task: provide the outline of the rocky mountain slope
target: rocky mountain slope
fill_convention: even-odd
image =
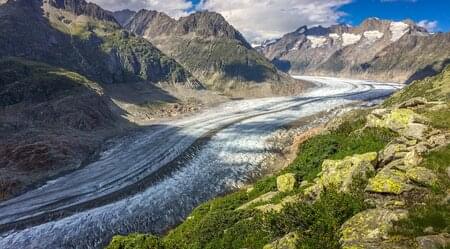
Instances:
[[[295,160],[285,169],[274,176],[263,178],[248,188],[208,202],[195,209],[185,222],[162,237],[139,234],[115,237],[107,248],[113,249],[126,248],[180,248],[232,248],[279,249],[314,248],[333,249],[337,248],[352,249],[360,248],[375,249],[421,249],[448,248],[450,244],[450,169],[448,164],[450,157],[450,66],[436,77],[415,82],[386,101],[383,105],[373,109],[353,111],[330,122],[323,131],[301,143]]]
[[[411,21],[396,22],[371,18],[364,21],[360,26],[354,27],[343,25],[335,25],[327,28],[321,27],[302,27],[276,41],[258,48],[264,55],[275,63],[282,70],[297,74],[331,75],[345,77],[353,77],[410,83],[414,80],[435,74],[443,69],[450,59],[450,34],[446,33],[431,34]]]
[[[137,37],[121,28],[111,13],[83,0],[7,0],[0,5],[0,201],[20,193],[26,189],[65,172],[76,169],[82,166],[99,152],[107,139],[135,128],[137,121],[152,119],[156,116],[166,117],[193,110],[197,106],[185,105],[185,99],[178,99],[163,86],[179,89],[183,93],[196,93],[198,88],[203,88],[195,78],[174,60],[168,57],[143,38]]]
[[[219,14],[211,12],[199,12],[176,20],[163,13],[145,10],[140,10],[126,26],[128,30],[147,39],[164,52],[173,57],[186,68],[203,83],[215,89],[227,89],[250,83],[276,82],[282,81],[289,82],[289,78],[281,74],[270,62],[250,46],[243,36],[236,30]]]
[[[119,24],[123,27],[125,27],[131,20],[136,13],[137,12],[127,9],[119,11],[117,11],[113,12],[113,15]]]
[[[112,14],[91,3],[87,3],[83,0],[51,0],[47,1],[37,0],[9,0],[8,2],[0,6],[0,57],[11,56],[40,61],[74,70],[92,79],[105,83],[120,83],[146,80],[154,82],[175,82],[198,87],[196,80],[175,61],[166,56],[144,39],[135,36],[126,31],[122,30]]]

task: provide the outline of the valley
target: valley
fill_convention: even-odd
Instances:
[[[109,149],[102,153],[99,160],[79,170],[49,182],[39,188],[0,204],[0,229],[2,233],[0,244],[3,248],[25,248],[31,244],[34,248],[63,247],[71,247],[75,243],[84,243],[82,248],[96,248],[108,242],[112,235],[119,233],[146,232],[160,233],[179,222],[199,203],[237,188],[255,178],[263,169],[261,165],[271,154],[265,142],[276,130],[296,120],[351,104],[363,105],[390,95],[403,86],[394,84],[327,78],[297,77],[306,80],[316,82],[320,87],[299,97],[282,97],[235,101],[226,103],[188,118],[169,123],[162,123],[149,128],[141,133],[118,141]],[[141,224],[140,219],[144,217],[154,217]],[[47,234],[52,234],[51,238],[42,238]]]

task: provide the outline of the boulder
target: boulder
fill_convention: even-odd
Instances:
[[[315,179],[315,184],[305,189],[305,195],[312,197],[317,197],[324,188],[331,187],[337,187],[340,192],[349,192],[355,178],[367,179],[375,170],[374,165],[376,165],[378,154],[375,152],[359,155],[355,155],[347,157],[341,160],[325,160],[322,165],[322,170],[319,177]]]
[[[412,98],[404,102],[399,105],[399,108],[414,108],[420,106],[426,105],[428,102],[425,98],[419,97],[414,97],[416,98]]]
[[[356,247],[369,243],[378,243],[388,239],[390,230],[393,228],[393,222],[403,219],[407,217],[407,211],[402,209],[392,210],[380,208],[378,209],[370,209],[357,214],[344,223],[341,229],[341,240],[344,248],[352,248],[351,246],[355,246],[354,248],[366,248],[364,247]]]
[[[398,170],[386,168],[380,171],[376,176],[370,179],[366,189],[367,192],[379,193],[392,194],[398,195],[410,191],[414,187],[408,184],[408,178],[404,172]]]
[[[416,113],[409,109],[393,109],[387,114],[383,114],[381,117],[374,114],[368,114],[366,127],[372,127],[387,128],[400,134],[410,139],[424,140],[426,136],[425,135],[429,128],[429,127],[425,125],[428,121],[426,118]]]
[[[296,186],[297,181],[296,178],[295,174],[291,173],[287,173],[289,174],[282,175],[278,177],[277,178],[277,187],[278,191],[283,192],[289,192],[293,191]]]
[[[264,213],[272,213],[270,212],[279,213],[283,209],[283,205],[281,204],[266,204],[261,206],[255,207],[255,209],[260,211]]]
[[[416,167],[410,169],[406,171],[406,176],[412,181],[421,185],[426,186],[433,186],[438,182],[438,178],[435,173],[431,170],[423,167]]]
[[[379,158],[382,165],[385,165],[389,163],[394,160],[402,158],[408,150],[406,145],[404,144],[394,143],[390,143],[385,147],[383,151],[380,152],[380,154]]]
[[[449,140],[445,134],[437,134],[432,136],[428,139],[428,143],[429,143],[431,147],[435,148],[437,147],[441,147],[446,145],[450,143],[450,138]]]
[[[267,202],[274,198],[278,193],[273,191],[274,192],[269,192],[260,196],[256,198],[251,201],[248,202],[237,208],[237,210],[244,209],[245,209],[255,204],[263,202]]]
[[[423,159],[415,149],[411,150],[413,151],[408,152],[405,156],[403,160],[405,165],[407,168],[414,167],[418,166],[423,160]]]
[[[274,242],[263,247],[263,249],[296,249],[298,244],[300,240],[300,236],[297,233],[293,232],[288,234],[287,235],[280,239],[275,241]]]
[[[420,140],[422,141],[426,139],[426,133],[430,128],[427,126],[423,124],[413,123],[409,124],[399,133],[406,137],[411,139],[415,139]]]
[[[418,245],[417,249],[436,249],[447,248],[450,244],[450,235],[448,234],[440,234],[438,235],[431,235],[418,237],[415,239]]]

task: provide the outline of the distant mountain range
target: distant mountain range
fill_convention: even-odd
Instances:
[[[284,35],[282,38],[264,43],[256,48],[262,53],[280,69],[293,74],[305,74],[335,76],[403,82],[407,82],[440,72],[449,61],[450,55],[450,33],[431,33],[409,20],[398,22],[371,18],[364,21],[360,26],[352,27],[345,25],[336,25],[326,28],[321,26],[310,28],[304,26],[291,33]]]

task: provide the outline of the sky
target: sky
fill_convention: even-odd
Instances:
[[[196,11],[206,10],[219,12],[251,42],[256,43],[268,39],[278,38],[286,33],[291,32],[304,25],[311,26],[327,26],[338,23],[345,23],[356,26],[369,16],[398,21],[406,19],[411,19],[432,32],[450,32],[450,0],[88,0],[96,3],[106,9],[113,10],[129,9],[138,10],[143,8],[165,12],[176,19]]]

